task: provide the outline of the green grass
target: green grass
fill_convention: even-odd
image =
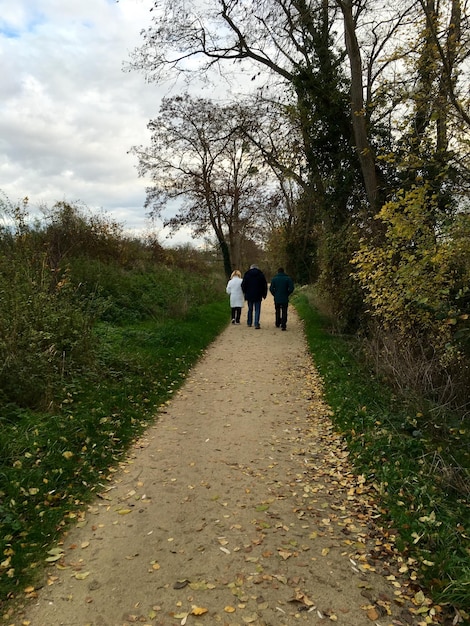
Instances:
[[[69,522],[75,519],[84,503],[90,499],[131,444],[155,418],[157,410],[183,382],[188,371],[211,341],[220,333],[229,318],[225,297],[222,301],[195,307],[184,317],[157,322],[153,320],[123,325],[101,323],[96,329],[99,366],[63,389],[62,397],[56,400],[57,411],[39,413],[10,404],[1,408],[0,423],[0,607],[5,599],[21,598],[25,587],[35,583],[42,570],[47,551]]]
[[[448,475],[453,462],[458,457],[460,476],[469,477],[470,430],[454,416],[448,415],[437,424],[432,407],[427,404],[396,397],[390,389],[374,377],[361,358],[360,346],[357,341],[328,333],[328,322],[310,304],[306,295],[301,293],[292,300],[303,322],[309,346],[325,385],[326,400],[332,409],[334,425],[347,441],[356,469],[375,485],[383,512],[383,523],[396,530],[398,548],[417,561],[421,583],[430,590],[435,600],[470,613],[470,506],[467,481]]]

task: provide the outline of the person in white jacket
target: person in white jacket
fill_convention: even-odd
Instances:
[[[230,295],[231,319],[232,324],[240,324],[241,311],[244,304],[244,294],[241,288],[242,280],[240,270],[234,270],[232,273],[226,287],[226,293]]]

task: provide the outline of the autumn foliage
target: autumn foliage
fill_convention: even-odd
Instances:
[[[423,392],[434,392],[451,378],[453,383],[445,399],[461,406],[466,404],[470,351],[470,328],[468,308],[470,297],[470,215],[464,211],[456,210],[455,215],[440,215],[437,198],[428,185],[422,184],[398,195],[397,199],[386,203],[375,218],[383,224],[385,235],[379,244],[363,239],[354,258],[355,276],[362,288],[371,315],[377,322],[376,328],[383,338],[393,336],[397,345],[404,350],[413,350],[432,365],[432,379],[429,388],[421,388]]]

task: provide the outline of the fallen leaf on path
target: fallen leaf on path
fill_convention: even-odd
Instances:
[[[186,587],[190,582],[189,580],[185,579],[183,580],[179,580],[174,583],[173,588],[174,589],[181,589]]]
[[[374,621],[378,620],[380,616],[379,612],[373,607],[371,608],[369,608],[367,612],[367,616],[369,620]]]
[[[62,552],[61,554],[49,556],[44,560],[49,563],[58,561],[59,560],[62,558],[63,558],[64,554]]]
[[[293,553],[286,550],[280,549],[278,549],[278,553],[280,557],[284,560],[288,560],[287,559],[292,556]]]
[[[268,503],[264,503],[266,504],[261,504],[256,507],[255,510],[259,512],[266,511],[270,508],[270,504]]]
[[[189,613],[178,613],[180,614],[175,614],[172,616],[176,619],[180,619],[181,620],[180,624],[182,625],[180,626],[185,626]]]
[[[194,615],[199,616],[204,614],[208,612],[208,609],[203,607],[199,607],[194,605],[192,607],[191,614]]]
[[[308,607],[312,607],[314,606],[314,602],[308,598],[308,596],[302,592],[298,590],[297,590],[294,597],[288,601],[291,602],[295,602],[303,604],[303,605]]]
[[[284,584],[287,584],[287,579],[286,577],[282,575],[278,575],[274,574],[273,577],[274,578],[280,582]]]
[[[189,585],[192,590],[205,590],[209,588],[210,588],[209,584],[206,581],[202,580],[203,581],[190,582]],[[213,589],[215,587],[213,586],[212,586]]]

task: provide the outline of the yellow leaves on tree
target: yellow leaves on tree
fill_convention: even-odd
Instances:
[[[386,329],[397,331],[404,337],[415,331],[433,338],[437,349],[443,348],[450,338],[451,328],[464,319],[458,308],[458,300],[469,291],[470,273],[470,216],[463,213],[446,222],[438,199],[432,192],[429,184],[424,183],[401,193],[396,199],[385,204],[377,216],[385,228],[385,236],[379,244],[363,240],[353,262],[355,269],[354,275],[361,285],[372,314],[377,317]]]

